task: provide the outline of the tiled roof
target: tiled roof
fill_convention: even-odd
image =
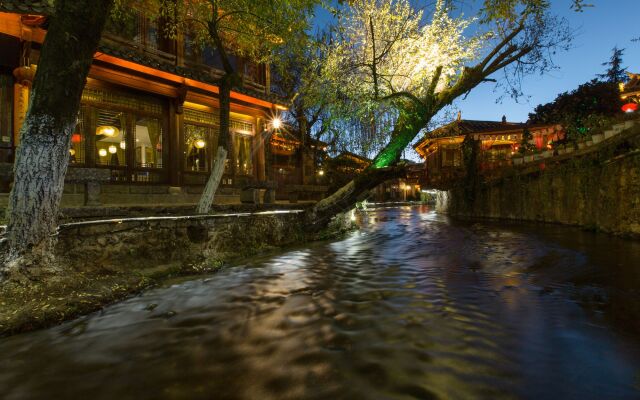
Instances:
[[[177,66],[159,61],[130,49],[118,48],[103,43],[98,50],[104,53],[156,69],[192,79],[206,83],[217,85],[216,80],[208,74],[192,69]],[[0,11],[28,14],[34,14],[51,15],[53,12],[52,0],[0,0]],[[234,91],[240,93],[262,100],[281,105],[285,103],[284,99],[275,95],[269,95],[245,88],[234,88]]]
[[[152,58],[134,50],[110,45],[102,43],[97,50],[111,56],[127,60],[135,63],[166,72],[210,84],[217,85],[218,83],[215,78],[204,72],[193,69],[178,66]],[[271,95],[243,88],[233,88],[234,91],[240,93],[259,99],[276,104],[284,104],[286,100],[275,95]]]
[[[0,11],[3,11],[26,14],[36,14],[51,15],[53,12],[52,2],[47,0],[0,0]]]
[[[371,160],[367,158],[356,154],[349,151],[343,151],[343,152],[336,156],[335,158],[348,158],[355,159],[363,163],[371,163],[372,160]]]
[[[427,136],[434,137],[442,137],[454,135],[462,135],[479,133],[496,132],[510,130],[515,130],[524,128],[527,125],[523,123],[518,123],[495,121],[465,120],[458,120],[435,130]]]
[[[457,120],[438,128],[433,131],[427,133],[423,139],[422,139],[413,146],[415,148],[432,139],[453,136],[458,136],[472,134],[478,134],[498,132],[503,132],[515,130],[520,130],[527,126],[525,123],[519,123],[495,121],[467,120],[461,119],[463,120]]]

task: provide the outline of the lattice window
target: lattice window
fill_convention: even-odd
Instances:
[[[163,129],[161,120],[149,117],[136,117],[134,128],[135,158],[135,166],[138,168],[163,168]]]
[[[240,133],[251,134],[253,133],[253,124],[251,123],[240,120],[231,120],[230,126],[231,130],[236,131]]]
[[[86,107],[81,107],[78,116],[77,124],[74,132],[71,137],[70,160],[70,164],[75,165],[80,165],[85,163],[85,161],[86,127],[87,129],[86,116],[88,112]]]
[[[189,122],[193,122],[206,124],[215,126],[219,126],[219,116],[213,113],[201,111],[190,109],[185,109],[183,115],[185,121]]]
[[[125,94],[113,91],[107,91],[87,88],[83,91],[82,100],[84,102],[102,103],[122,107],[134,111],[140,111],[159,115],[163,114],[163,102],[153,97],[140,95]]]
[[[126,150],[127,144],[127,116],[124,112],[101,109],[94,109],[96,125],[95,130],[95,140],[96,164],[101,165],[115,167],[127,166]]]

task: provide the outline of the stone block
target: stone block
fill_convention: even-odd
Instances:
[[[604,138],[607,139],[608,139],[618,134],[619,132],[620,131],[612,130],[608,130],[604,132]]]
[[[596,134],[592,135],[592,140],[594,144],[600,143],[603,139],[604,141],[604,134],[600,133],[598,134]]]
[[[107,185],[103,185],[102,192],[106,194],[108,193],[121,194],[128,194],[129,192],[129,185],[113,184],[105,184]]]
[[[240,199],[242,203],[259,204],[259,190],[258,190],[252,188],[248,189],[245,189],[241,191]]]
[[[612,130],[616,131],[618,133],[626,129],[625,123],[620,123],[612,126]]]
[[[151,186],[151,193],[156,194],[167,194],[169,193],[168,186],[160,185],[155,185]]]
[[[132,194],[149,194],[151,193],[151,189],[149,186],[145,185],[133,185],[129,187],[130,191],[128,191]]]
[[[87,206],[97,206],[101,205],[100,197],[101,191],[101,187],[100,183],[96,182],[87,182],[85,185],[85,193],[84,200],[85,198],[84,205]]]
[[[264,204],[275,204],[276,200],[276,190],[274,189],[266,189],[264,193],[264,199],[263,197]]]

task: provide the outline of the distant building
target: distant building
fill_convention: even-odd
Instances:
[[[403,160],[407,165],[407,176],[400,178],[392,179],[383,183],[375,188],[372,192],[371,200],[377,202],[390,202],[419,201],[421,198],[421,181],[424,171],[424,164],[412,162],[407,160]]]
[[[529,126],[524,123],[507,122],[505,117],[500,121],[489,121],[467,120],[459,118],[457,120],[427,133],[424,138],[415,144],[414,148],[424,161],[425,174],[430,185],[437,186],[459,176],[464,170],[462,144],[466,137],[480,142],[479,165],[481,169],[487,169],[510,163],[510,157],[517,152],[522,141],[525,128],[529,130],[532,136],[530,143],[538,149],[542,149],[565,137],[561,125],[543,125]]]

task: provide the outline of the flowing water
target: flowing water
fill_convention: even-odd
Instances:
[[[0,399],[512,399],[640,399],[640,342],[629,329],[630,311],[639,297],[640,243],[554,226],[527,226],[453,222],[427,208],[405,208],[371,211],[361,230],[340,241],[315,244],[224,270],[212,276],[173,283],[107,308],[101,312],[51,329],[0,339]]]

